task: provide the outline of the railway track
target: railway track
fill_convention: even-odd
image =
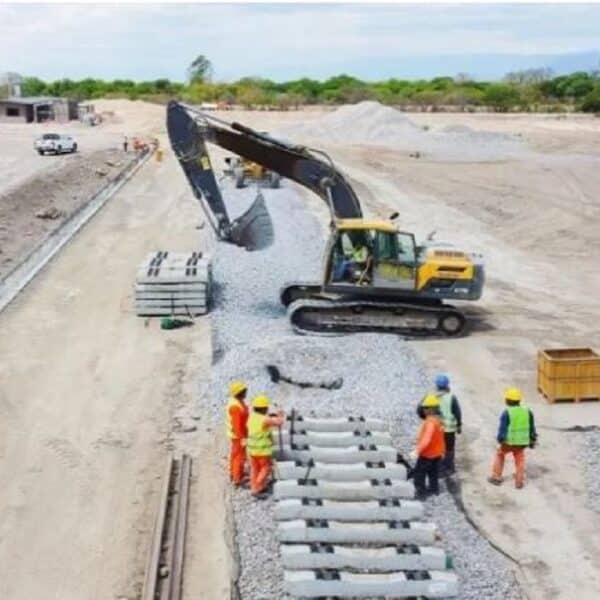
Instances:
[[[350,418],[315,418],[296,415],[287,432],[282,432],[277,468],[279,477],[274,486],[274,514],[284,575],[283,587],[286,593],[295,598],[354,598],[359,597],[446,598],[458,595],[458,578],[452,567],[452,560],[439,543],[439,536],[435,524],[426,520],[423,503],[414,499],[414,485],[408,478],[407,468],[393,446],[388,423],[380,419]]]
[[[180,600],[182,593],[184,556],[191,470],[191,457],[185,453],[179,460],[170,455],[167,460],[159,502],[145,574],[141,600]]]

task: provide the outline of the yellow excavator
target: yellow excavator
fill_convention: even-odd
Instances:
[[[228,157],[224,158],[227,167],[224,171],[224,175],[233,178],[236,188],[242,188],[246,186],[249,181],[258,185],[275,189],[280,187],[281,176],[274,171],[269,170],[260,164],[238,156]]]
[[[349,183],[324,152],[284,142],[235,122],[229,123],[178,102],[170,102],[167,111],[167,127],[171,144],[195,195],[200,201],[218,239],[254,250],[261,250],[271,245],[274,238],[272,222],[261,193],[244,214],[232,221],[229,217],[208,154],[206,143],[213,143],[294,181],[315,193],[327,203],[331,214],[330,234],[323,262],[323,276],[321,282],[291,282],[281,290],[281,301],[286,306],[291,324],[297,332],[389,332],[407,335],[460,335],[465,329],[465,317],[459,309],[446,302],[479,300],[484,286],[484,265],[480,256],[428,241],[418,243],[412,233],[403,231],[396,225],[397,212],[385,220],[364,219],[358,198]]]

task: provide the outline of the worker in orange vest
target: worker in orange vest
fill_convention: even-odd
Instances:
[[[412,457],[417,459],[413,474],[417,498],[422,499],[429,494],[439,494],[439,484],[438,480],[440,463],[445,454],[445,444],[444,431],[440,414],[440,398],[432,393],[425,397],[421,405],[425,417],[418,434],[416,450],[412,453]],[[426,488],[426,478],[429,482]]]
[[[280,426],[285,422],[285,413],[280,409],[275,416],[269,416],[268,411],[270,403],[268,396],[258,395],[252,400],[252,411],[248,419],[248,437],[247,448],[250,461],[250,486],[252,497],[259,499],[266,497],[265,493],[270,481],[272,469],[273,441],[272,428]]]
[[[229,386],[229,396],[226,407],[225,414],[226,433],[230,441],[229,473],[231,482],[236,486],[240,486],[242,483],[246,458],[247,425],[249,411],[245,400],[247,393],[247,384],[241,381],[232,381]]]

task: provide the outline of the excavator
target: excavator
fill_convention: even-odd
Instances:
[[[359,199],[348,181],[325,152],[280,140],[235,122],[228,122],[173,100],[167,107],[167,128],[172,148],[218,240],[256,251],[268,248],[274,241],[273,225],[261,192],[246,212],[233,220],[229,217],[208,153],[207,144],[217,145],[299,184],[319,196],[327,205],[331,214],[330,233],[323,262],[322,280],[318,282],[290,282],[281,289],[281,299],[293,328],[300,333],[388,332],[410,336],[457,336],[464,332],[466,321],[464,314],[449,302],[479,300],[484,286],[484,265],[480,256],[429,240],[418,244],[413,233],[402,231],[396,224],[397,212],[387,220],[364,218]]]

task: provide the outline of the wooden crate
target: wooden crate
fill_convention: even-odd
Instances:
[[[570,401],[577,402],[585,400],[600,400],[600,355],[590,348],[569,348],[565,349],[547,349],[538,351],[537,388],[546,398],[550,402]]]

